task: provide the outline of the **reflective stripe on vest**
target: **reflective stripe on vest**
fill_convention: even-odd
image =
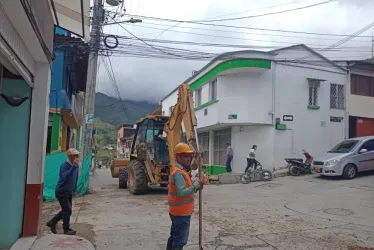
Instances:
[[[188,188],[192,186],[192,182],[190,177],[188,173],[183,169],[181,169],[177,167],[172,167],[169,184],[168,202],[169,204],[169,213],[175,216],[180,216],[192,214],[194,209],[194,199],[193,194],[182,197],[177,196],[176,187],[172,182],[172,179],[175,173],[179,172],[183,174],[186,182],[186,187]]]

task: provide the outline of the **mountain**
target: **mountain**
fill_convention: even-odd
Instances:
[[[158,104],[156,103],[151,103],[143,101],[122,100],[123,106],[118,98],[108,96],[102,93],[96,93],[95,108],[95,116],[104,122],[115,126],[124,123],[135,123],[139,119],[143,117],[151,112],[157,108]]]

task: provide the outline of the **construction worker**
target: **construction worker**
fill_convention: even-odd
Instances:
[[[70,148],[67,152],[68,159],[61,165],[60,169],[59,180],[56,187],[55,193],[56,197],[59,202],[61,207],[61,211],[54,216],[47,224],[47,225],[51,230],[53,234],[57,234],[56,224],[57,226],[58,221],[63,220],[63,226],[64,234],[69,235],[75,235],[76,231],[70,228],[70,219],[72,212],[72,197],[76,197],[79,163],[79,154],[81,153],[74,148]]]
[[[182,249],[187,243],[189,235],[191,216],[194,209],[194,198],[193,194],[203,187],[204,180],[202,176],[192,182],[189,173],[191,163],[194,153],[186,143],[179,143],[175,146],[174,150],[176,161],[175,166],[172,166],[169,185],[168,199],[169,207],[169,214],[172,222],[170,236],[167,245],[167,250],[177,250]]]

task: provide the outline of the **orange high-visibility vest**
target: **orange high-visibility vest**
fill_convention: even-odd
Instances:
[[[194,210],[194,198],[193,194],[182,197],[177,196],[176,190],[176,186],[174,185],[172,181],[173,175],[179,171],[180,172],[184,175],[186,183],[186,187],[188,188],[192,186],[192,182],[190,177],[186,170],[178,168],[179,167],[172,167],[169,183],[168,190],[168,194],[169,212],[171,215],[178,216],[183,216],[192,214]]]

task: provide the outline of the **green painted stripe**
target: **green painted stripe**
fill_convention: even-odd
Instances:
[[[60,126],[61,118],[60,114],[56,113],[53,113],[52,124],[51,147],[51,151],[57,151],[59,148],[59,140]]]
[[[253,67],[258,68],[271,69],[271,61],[269,60],[257,59],[236,59],[228,61],[222,62],[214,67],[206,73],[190,84],[190,89],[193,90],[198,88],[206,83],[210,80],[217,76],[219,73],[232,69],[240,68]]]
[[[319,110],[320,108],[320,106],[310,105],[308,105],[307,108],[310,109],[315,110]]]
[[[219,101],[217,100],[212,100],[207,102],[203,104],[202,104],[195,108],[195,111],[201,109],[217,102]]]
[[[277,130],[287,130],[287,125],[285,124],[277,124],[276,127]]]

